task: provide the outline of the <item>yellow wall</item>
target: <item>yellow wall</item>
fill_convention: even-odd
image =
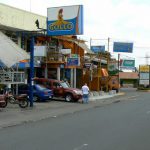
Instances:
[[[26,11],[19,9],[6,5],[0,3],[0,25],[2,25],[14,28],[25,30],[31,31],[32,30],[37,30],[37,28],[35,24],[35,22],[38,18],[40,25],[40,27],[46,29],[46,17],[44,16],[39,15]]]

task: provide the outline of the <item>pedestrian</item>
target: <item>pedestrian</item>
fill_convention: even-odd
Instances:
[[[88,103],[89,99],[89,86],[88,88],[87,83],[85,83],[82,87],[82,103]]]

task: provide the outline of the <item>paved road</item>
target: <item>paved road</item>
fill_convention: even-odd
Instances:
[[[40,121],[32,122],[18,126],[8,128],[4,128],[0,130],[0,149],[5,150],[55,150],[142,150],[150,150],[150,106],[149,93],[137,92],[130,90],[126,96],[118,98],[117,102],[110,105],[106,105],[102,107],[96,107],[82,111],[71,114],[66,114],[65,116],[61,116],[47,119]],[[126,99],[126,100],[119,103],[120,99]]]

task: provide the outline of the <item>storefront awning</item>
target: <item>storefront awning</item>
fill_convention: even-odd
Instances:
[[[21,60],[28,59],[30,58],[29,54],[22,49],[16,44],[8,37],[3,33],[0,30],[0,60],[5,66],[9,68],[20,61]]]

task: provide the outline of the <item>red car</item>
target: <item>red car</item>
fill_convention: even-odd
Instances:
[[[66,82],[53,79],[39,78],[35,78],[34,81],[37,84],[41,84],[45,86],[45,87],[50,89],[53,90],[54,99],[55,97],[60,98],[64,98],[65,100],[69,102],[72,101],[77,101],[82,98],[82,91],[79,89],[75,88],[71,88]]]

